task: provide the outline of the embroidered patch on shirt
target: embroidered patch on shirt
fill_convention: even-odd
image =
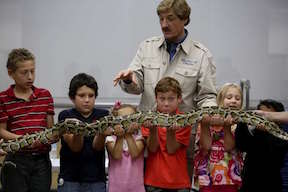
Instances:
[[[198,63],[198,61],[193,59],[182,58],[181,60],[183,64],[189,65],[193,65]]]

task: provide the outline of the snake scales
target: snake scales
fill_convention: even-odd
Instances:
[[[15,152],[27,147],[37,140],[44,144],[49,144],[57,142],[61,136],[65,133],[79,134],[87,136],[92,136],[96,134],[102,133],[109,127],[114,127],[115,124],[121,124],[125,131],[132,122],[136,122],[139,124],[143,124],[145,120],[150,120],[153,125],[158,125],[164,127],[174,125],[182,127],[188,125],[192,125],[201,119],[204,114],[213,115],[218,114],[223,117],[230,115],[232,116],[236,123],[241,122],[245,123],[249,125],[256,126],[260,124],[264,125],[266,131],[271,134],[281,139],[288,141],[288,133],[284,132],[277,124],[268,120],[252,111],[237,110],[231,109],[227,109],[216,107],[205,107],[200,109],[185,113],[171,116],[161,113],[149,111],[150,112],[139,112],[132,115],[120,117],[106,116],[90,124],[74,119],[67,119],[64,121],[57,123],[51,128],[37,133],[24,135],[18,139],[6,141],[0,144],[0,148],[7,152]]]

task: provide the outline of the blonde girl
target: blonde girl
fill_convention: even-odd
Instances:
[[[200,192],[236,192],[239,188],[241,184],[241,179],[240,175],[243,165],[242,155],[235,148],[235,144],[234,133],[236,125],[233,123],[233,119],[230,115],[224,118],[218,115],[211,116],[205,115],[201,121],[198,128],[196,143],[197,148],[194,162],[195,170],[194,182],[196,186],[199,186]],[[219,107],[228,108],[241,109],[242,105],[242,95],[241,88],[236,84],[229,83],[222,86],[217,95],[217,103]]]

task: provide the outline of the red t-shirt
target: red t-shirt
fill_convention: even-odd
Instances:
[[[187,167],[187,158],[186,151],[189,144],[190,135],[191,127],[187,126],[180,129],[176,131],[176,138],[177,142],[181,143],[183,145],[173,154],[168,154],[166,146],[166,127],[157,127],[158,133],[158,138],[159,146],[158,150],[154,153],[149,151],[148,157],[146,161],[146,166],[144,180],[145,185],[148,185],[161,188],[170,189],[177,189],[190,188],[191,185]],[[149,136],[150,132],[148,128],[142,127],[142,131],[143,137],[147,138]],[[175,113],[179,114],[178,109]]]
[[[48,90],[34,87],[32,87],[33,91],[28,101],[23,100],[16,97],[13,90],[15,85],[11,85],[9,89],[0,93],[0,123],[7,123],[7,130],[18,135],[23,135],[27,133],[29,134],[37,132],[42,131],[47,128],[47,115],[54,115],[54,109],[53,98]],[[39,151],[43,151],[49,150],[50,146],[43,146]]]

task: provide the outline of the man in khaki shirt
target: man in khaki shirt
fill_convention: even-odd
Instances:
[[[193,109],[205,106],[216,106],[216,93],[215,82],[216,68],[212,60],[212,56],[208,49],[201,44],[190,39],[188,32],[184,27],[190,22],[190,8],[185,0],[163,0],[158,6],[157,10],[163,35],[162,37],[153,37],[143,41],[140,45],[134,58],[128,69],[119,72],[114,79],[114,85],[116,86],[118,82],[123,90],[128,93],[135,94],[142,94],[139,106],[139,109],[143,111],[152,110],[155,108],[155,100],[154,89],[158,81],[165,76],[173,77],[178,80],[181,86],[183,93],[182,97],[183,101],[179,107],[181,111],[190,111]]]
[[[162,0],[157,8],[157,11],[163,35],[162,37],[153,37],[143,41],[140,45],[135,56],[128,69],[120,71],[114,79],[114,87],[119,83],[121,87],[125,92],[133,94],[141,94],[139,109],[145,111],[155,109],[155,100],[154,89],[158,81],[163,77],[168,76],[176,78],[180,83],[182,90],[182,97],[183,101],[179,107],[181,111],[190,111],[193,109],[206,106],[216,106],[216,67],[212,60],[212,56],[208,49],[201,44],[190,39],[190,36],[184,26],[189,25],[190,17],[190,8],[185,0]],[[188,171],[191,177],[193,172],[193,162],[195,134],[195,129],[192,129],[188,151],[187,155]]]

